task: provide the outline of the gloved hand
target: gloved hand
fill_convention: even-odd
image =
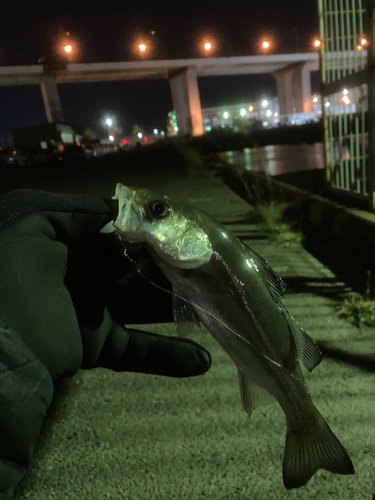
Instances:
[[[53,396],[53,380],[60,376],[73,376],[80,368],[87,369],[103,367],[118,371],[129,371],[179,377],[185,377],[203,374],[211,367],[211,357],[203,347],[190,340],[125,329],[124,323],[150,323],[172,321],[172,296],[156,287],[134,272],[132,264],[124,257],[122,246],[113,234],[100,234],[100,229],[117,215],[117,202],[107,201],[93,195],[75,195],[57,194],[28,190],[18,190],[6,194],[0,200],[0,500],[7,500],[28,466],[45,414]],[[169,284],[145,251],[139,253],[142,273],[163,288],[170,290]]]

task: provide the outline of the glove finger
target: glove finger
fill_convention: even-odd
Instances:
[[[175,377],[188,377],[201,375],[207,372],[211,366],[212,360],[209,352],[203,347],[192,340],[166,336],[131,329],[125,330],[119,325],[113,322],[111,331],[106,340],[95,366],[107,368],[119,372],[134,372]]]
[[[0,198],[0,227],[5,226],[11,222],[13,223],[36,212],[48,218],[55,231],[57,240],[67,244],[73,241],[79,240],[99,231],[102,227],[116,216],[117,212],[111,200],[104,200],[98,196],[89,194],[60,194],[28,189],[19,189],[7,193]]]

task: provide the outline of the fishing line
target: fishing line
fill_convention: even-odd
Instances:
[[[153,282],[146,276],[142,273],[138,267],[137,262],[131,258],[127,251],[123,241],[120,236],[117,232],[115,232],[116,236],[120,241],[124,249],[124,255],[134,266],[137,272],[152,285],[170,294],[175,296],[193,306],[201,310],[216,320],[216,321],[227,329],[256,351],[263,357],[275,365],[288,373],[293,378],[299,382],[303,384],[301,380],[295,376],[284,367],[261,352],[247,340],[228,326],[221,320],[211,313],[202,307],[198,305],[191,302],[183,297],[176,294],[164,288]]]

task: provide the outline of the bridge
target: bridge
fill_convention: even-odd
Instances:
[[[129,62],[84,63],[55,66],[40,65],[0,67],[0,86],[27,85],[40,85],[48,122],[61,121],[63,117],[57,84],[130,80],[148,78],[167,78],[170,82],[173,104],[177,119],[180,134],[202,135],[203,131],[202,114],[197,77],[249,74],[271,74],[275,77],[281,115],[302,112],[311,112],[311,85],[310,72],[319,70],[319,53],[313,53],[277,54],[233,57],[143,61]]]

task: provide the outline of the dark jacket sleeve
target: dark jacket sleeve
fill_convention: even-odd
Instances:
[[[51,375],[45,367],[15,332],[0,321],[0,500],[7,500],[11,498],[15,488],[26,472],[39,436],[44,418],[53,396],[53,383]]]

